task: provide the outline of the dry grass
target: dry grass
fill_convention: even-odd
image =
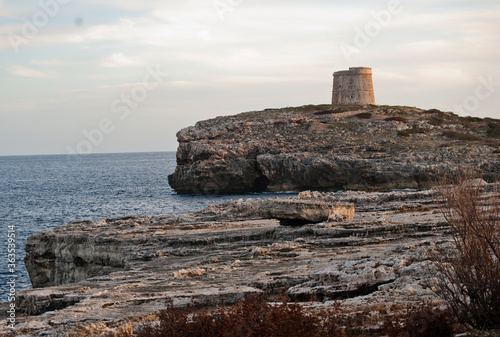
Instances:
[[[185,270],[187,269],[182,269],[174,272],[174,276],[175,278],[186,277],[195,277],[202,276],[207,273],[207,270],[206,269],[196,268],[192,268],[194,269]]]
[[[431,208],[424,206],[403,206],[398,209],[399,214],[400,213],[404,213],[417,212],[426,212],[431,211]]]
[[[442,178],[437,198],[442,212],[452,231],[453,249],[432,255],[439,272],[438,277],[438,293],[447,303],[451,311],[461,324],[475,328],[484,329],[500,329],[500,228],[499,224],[500,214],[500,198],[496,187],[492,197],[485,198],[483,188],[479,180],[474,180],[470,172],[458,174],[453,181],[447,178]]]

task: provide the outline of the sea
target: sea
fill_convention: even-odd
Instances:
[[[93,220],[130,215],[147,215],[180,214],[202,209],[209,205],[234,200],[251,198],[258,199],[273,197],[276,193],[253,193],[237,195],[178,195],[168,184],[167,176],[175,171],[175,152],[157,152],[153,153],[130,153],[70,155],[16,156],[0,156],[0,302],[6,302],[11,291],[32,288],[23,260],[25,255],[24,248],[27,237],[41,231],[47,231],[72,221],[89,219]]]

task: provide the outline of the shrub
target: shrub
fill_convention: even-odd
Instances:
[[[372,117],[372,113],[368,112],[363,112],[365,113],[360,113],[355,115],[354,117],[356,117],[360,119],[371,119]]]
[[[398,337],[402,336],[413,337],[442,337],[453,336],[453,329],[448,311],[444,310],[434,309],[430,304],[426,304],[422,305],[412,305],[408,306],[405,312],[386,316],[382,329],[387,336],[392,337]]]
[[[314,115],[318,115],[335,114],[346,112],[354,110],[356,110],[360,107],[344,106],[339,106],[331,107],[331,106],[327,109],[314,112]]]
[[[481,329],[496,329],[500,328],[500,197],[496,186],[492,197],[485,198],[483,189],[478,180],[474,180],[471,172],[461,172],[453,182],[445,177],[441,179],[437,197],[442,212],[452,231],[452,249],[436,253],[431,256],[438,270],[437,282],[439,295],[445,300],[451,312],[462,324]]]
[[[462,120],[466,122],[473,123],[480,123],[484,120],[483,119],[479,117],[465,116],[466,117],[462,117]]]
[[[445,121],[441,118],[436,117],[432,117],[428,119],[428,123],[431,125],[436,126],[441,126],[444,122]]]
[[[325,110],[314,112],[314,115],[322,115],[333,114],[334,112],[334,111],[330,109],[331,110]]]
[[[362,327],[367,323],[369,315],[350,316],[340,314],[340,306],[337,302],[331,310],[317,310],[315,314],[306,313],[300,304],[290,304],[285,301],[281,304],[272,305],[268,303],[264,297],[250,297],[227,309],[220,309],[212,313],[204,313],[200,312],[190,315],[184,310],[171,307],[159,313],[159,323],[144,325],[135,336],[144,337],[234,337],[238,336],[267,337],[330,337],[359,336],[363,335]],[[131,333],[123,333],[118,337],[131,337]]]
[[[445,131],[443,135],[448,138],[452,139],[468,141],[473,140],[482,140],[482,138],[476,135],[461,132],[453,131],[449,130],[451,131]]]
[[[370,105],[371,107],[378,108],[376,107],[380,108],[385,109],[385,112],[389,113],[394,112],[406,115],[408,113],[404,110],[407,108],[409,108],[410,107],[402,106],[398,106],[382,105],[376,106],[378,105]]]
[[[407,118],[400,116],[393,116],[395,117],[390,117],[383,119],[386,121],[396,121],[405,123],[407,122]]]
[[[487,127],[487,129],[486,133],[488,137],[492,137],[496,138],[500,137],[500,123],[496,122],[488,122]]]
[[[427,132],[426,129],[421,128],[416,126],[414,126],[410,129],[399,131],[398,130],[397,135],[403,137],[408,137],[411,135],[421,133],[419,134],[424,134]]]
[[[437,114],[435,115],[441,116],[443,117],[447,115],[448,114],[444,112],[437,109],[430,109],[425,111],[422,113],[429,114]]]
[[[397,210],[401,213],[418,212],[427,212],[431,210],[429,207],[423,206],[407,206],[409,207],[402,206],[402,207]]]
[[[316,317],[305,313],[300,305],[284,303],[277,305],[269,305],[265,299],[260,297],[250,297],[225,311],[221,309],[212,314],[202,313],[195,314],[191,319],[185,312],[171,307],[160,312],[159,319],[159,324],[146,326],[137,336],[144,337],[207,337],[240,336],[267,336],[271,337],[286,336],[296,336],[313,337],[320,336],[320,320]]]

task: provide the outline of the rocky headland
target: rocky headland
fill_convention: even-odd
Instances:
[[[104,336],[124,327],[137,329],[143,322],[157,319],[155,313],[170,306],[207,310],[235,303],[250,294],[264,294],[271,297],[281,293],[313,310],[340,305],[346,315],[363,313],[373,319],[372,326],[360,327],[374,333],[380,330],[380,316],[406,304],[425,300],[438,305],[442,303],[433,291],[432,269],[428,251],[451,246],[450,230],[436,203],[434,190],[429,188],[434,177],[463,167],[481,170],[484,179],[493,181],[499,169],[500,120],[456,116],[451,113],[407,107],[372,106],[340,107],[321,105],[259,111],[202,121],[178,132],[177,168],[168,181],[178,193],[228,193],[254,191],[305,191],[294,197],[263,200],[238,200],[181,215],[133,216],[95,221],[79,221],[31,236],[27,239],[25,263],[34,288],[21,291],[16,296],[16,332],[2,324],[0,336]],[[0,310],[5,316],[8,304],[3,303]],[[493,186],[485,184],[485,188],[494,194]]]
[[[302,192],[298,197],[265,200],[236,200],[179,216],[134,216],[96,221],[79,221],[31,236],[26,245],[26,265],[35,288],[21,291],[17,298],[17,334],[36,336],[99,336],[129,324],[136,326],[171,303],[177,307],[208,308],[235,303],[249,293],[275,295],[283,291],[291,298],[316,308],[333,306],[337,299],[348,312],[367,311],[377,317],[377,311],[388,310],[392,304],[400,305],[425,300],[438,301],[429,278],[428,249],[449,244],[449,228],[435,203],[432,189],[419,191],[366,192],[354,191],[339,193]],[[281,225],[277,219],[301,219],[301,225]],[[0,332],[9,336],[9,330],[3,325]],[[270,213],[270,203],[278,206]],[[295,215],[285,204],[295,209]]]
[[[498,172],[500,121],[488,118],[460,117],[452,113],[399,106],[352,106],[311,105],[294,108],[269,109],[201,121],[178,132],[177,168],[169,178],[170,185],[179,193],[235,193],[253,191],[284,191],[308,189],[326,191],[349,190],[383,190],[428,187],[430,181],[439,173],[449,172],[464,166],[480,169],[485,179],[492,180]]]

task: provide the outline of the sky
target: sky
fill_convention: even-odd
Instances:
[[[400,0],[378,1],[274,0],[170,0],[166,1],[94,0],[44,0],[34,1],[0,0],[0,155],[78,154],[124,152],[175,151],[177,147],[176,132],[201,120],[248,111],[313,104],[329,104],[331,97],[333,72],[357,66],[372,67],[377,104],[414,106],[426,109],[435,108],[464,115],[500,118],[500,2],[496,0]]]

